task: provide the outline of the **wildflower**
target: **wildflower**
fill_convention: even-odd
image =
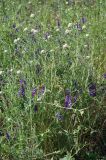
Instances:
[[[2,95],[2,93],[4,92],[0,91],[0,95]]]
[[[3,71],[0,71],[0,75],[4,74],[3,73]]]
[[[57,28],[56,31],[57,32],[61,29]]]
[[[106,73],[104,73],[103,77],[106,79]]]
[[[65,34],[69,34],[71,31],[67,29],[66,28]]]
[[[66,89],[65,91],[65,95],[70,95],[71,91],[70,93],[70,89]]]
[[[79,31],[82,31],[82,28],[80,23],[77,23],[76,26]]]
[[[44,35],[44,37],[47,41],[50,37],[50,36],[48,32],[47,31]]]
[[[95,97],[96,95],[96,84],[92,83],[89,85],[89,92],[90,96]]]
[[[15,39],[14,38],[14,43],[16,43],[21,39],[19,38]]]
[[[26,81],[22,79],[21,78],[20,83],[21,87],[22,85],[26,85]]]
[[[85,17],[81,17],[83,18],[79,21],[84,24],[85,22],[86,24],[86,20],[87,21]]]
[[[83,24],[82,29],[85,29],[86,27],[86,25],[84,25]]]
[[[0,129],[0,136],[3,136],[4,135]]]
[[[20,96],[23,96],[24,98],[25,94],[26,81],[22,79],[20,81],[20,88],[18,92],[19,97]]]
[[[86,34],[86,37],[90,36],[88,35],[90,34]]]
[[[4,50],[4,53],[7,53],[7,50]]]
[[[35,87],[32,91],[32,97],[34,97],[37,92],[37,89]]]
[[[69,48],[70,47],[66,44],[64,44],[63,47],[63,49]]]
[[[38,106],[36,104],[34,107],[34,112],[37,112],[38,110]]]
[[[36,100],[41,100],[42,96],[45,94],[46,88],[44,85],[42,85],[39,90],[38,95],[38,99]]]
[[[69,23],[68,26],[68,28],[72,27],[72,23]]]
[[[28,30],[27,26],[26,28],[24,28],[23,32],[24,30],[24,32]]]
[[[72,102],[71,97],[70,95],[66,95],[65,98],[65,106],[66,108],[70,108],[72,106]]]
[[[18,69],[17,74],[20,74],[21,72],[21,70],[19,70]]]
[[[61,25],[59,18],[58,20],[57,18],[57,26],[60,27]]]
[[[14,23],[12,27],[15,28],[16,28],[16,24]]]
[[[41,54],[45,52],[45,50],[41,50]]]
[[[10,136],[8,132],[6,132],[6,136],[7,140],[10,140]]]
[[[57,120],[61,121],[62,119],[63,121],[63,117],[60,112],[57,112],[55,116],[56,116]]]
[[[31,29],[31,32],[34,34],[38,33],[38,30],[36,29]]]
[[[23,96],[24,98],[25,94],[25,90],[24,86],[21,86],[18,93],[19,96]]]
[[[33,14],[31,14],[30,17],[32,18],[36,15]]]

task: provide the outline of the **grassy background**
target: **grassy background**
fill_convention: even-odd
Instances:
[[[106,81],[103,75],[106,71],[105,35],[105,27],[106,29],[105,16],[106,4],[104,0],[67,0],[31,0],[30,2],[26,0],[0,0],[0,19],[1,23],[0,28],[0,57],[1,61],[0,68],[0,82],[1,86],[0,99],[0,140],[1,160],[19,160],[23,159],[30,160],[38,159],[43,160],[43,159],[60,160],[105,160],[106,134],[106,121],[105,117],[106,105]],[[73,103],[72,109],[65,110],[64,107],[65,91],[67,88],[71,90],[71,94],[73,98],[78,92],[79,96],[76,103]],[[37,96],[32,97],[31,92],[34,87],[38,88],[44,84],[46,87],[46,92],[38,102]],[[20,87],[19,79],[23,79],[26,81],[25,96],[18,96],[18,91]],[[91,82],[96,83],[97,91],[96,97],[92,97],[89,95],[88,86]],[[78,22],[83,29],[81,31],[75,26]],[[56,115],[58,112],[63,116],[60,121]],[[47,32],[50,36],[46,41],[44,36]],[[81,20],[84,16],[86,18],[86,22],[82,24]],[[38,112],[34,112],[34,107],[36,104],[38,108]],[[32,28],[38,31],[38,33],[31,33]],[[19,41],[15,42],[16,38],[20,38]],[[67,27],[69,23],[71,23],[71,27]],[[64,48],[64,44],[68,44],[66,48]],[[56,25],[59,21],[60,26]],[[77,82],[77,86],[76,88],[75,82]],[[30,17],[32,13],[34,16]]]

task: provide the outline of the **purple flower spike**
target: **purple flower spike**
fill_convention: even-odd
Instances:
[[[82,27],[80,23],[77,23],[76,26],[79,31],[82,31]]]
[[[57,112],[55,116],[56,116],[57,120],[62,121],[63,119],[63,117],[60,112]]]
[[[83,23],[87,23],[85,22],[87,21],[85,17],[82,17],[81,22],[81,23],[85,24]]]
[[[6,136],[7,140],[10,140],[10,136],[8,132],[6,132]]]
[[[25,94],[25,88],[22,86],[19,90],[18,94],[19,96],[23,96],[24,98]]]
[[[106,73],[104,73],[103,77],[106,79]]]
[[[60,21],[61,20],[57,19],[57,26],[60,27],[61,26]]]
[[[72,106],[72,102],[71,97],[70,95],[66,95],[65,100],[65,106],[66,108],[70,108]]]
[[[34,107],[34,112],[37,112],[38,110],[38,106],[36,104]]]
[[[48,40],[49,34],[47,31],[44,35],[45,39]]]
[[[46,85],[42,85],[39,90],[38,95],[38,100],[41,100],[43,95],[45,94],[46,87],[44,86]]]
[[[35,87],[32,91],[32,97],[34,97],[36,95],[37,91],[37,89]]]
[[[96,95],[96,84],[93,84],[93,83],[89,85],[89,95],[93,97],[97,96]]]
[[[22,79],[21,78],[20,83],[21,87],[22,85],[26,85],[26,81]]]
[[[66,89],[65,94],[66,95],[70,95],[71,91],[70,93],[70,89]]]

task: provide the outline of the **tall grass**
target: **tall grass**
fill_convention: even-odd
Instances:
[[[106,129],[105,131],[106,123],[105,115],[106,105],[106,66],[105,43],[105,12],[106,4],[104,0],[79,0],[57,0],[32,0],[29,2],[26,0],[20,1],[22,0],[1,0],[0,5],[0,19],[1,23],[0,28],[0,57],[1,61],[0,70],[0,83],[1,87],[0,96],[0,148],[1,152],[0,159],[3,160],[36,160],[40,159],[55,160],[105,160],[106,156],[105,148],[106,146]]]

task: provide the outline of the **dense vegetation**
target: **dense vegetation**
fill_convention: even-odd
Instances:
[[[1,150],[0,160],[67,160],[106,160],[106,104],[106,64],[105,41],[105,27],[106,29],[105,16],[106,4],[105,0],[33,0],[29,1],[25,0],[1,0],[0,3],[0,57],[1,61],[0,66],[0,86],[1,88],[0,95],[0,152]]]

